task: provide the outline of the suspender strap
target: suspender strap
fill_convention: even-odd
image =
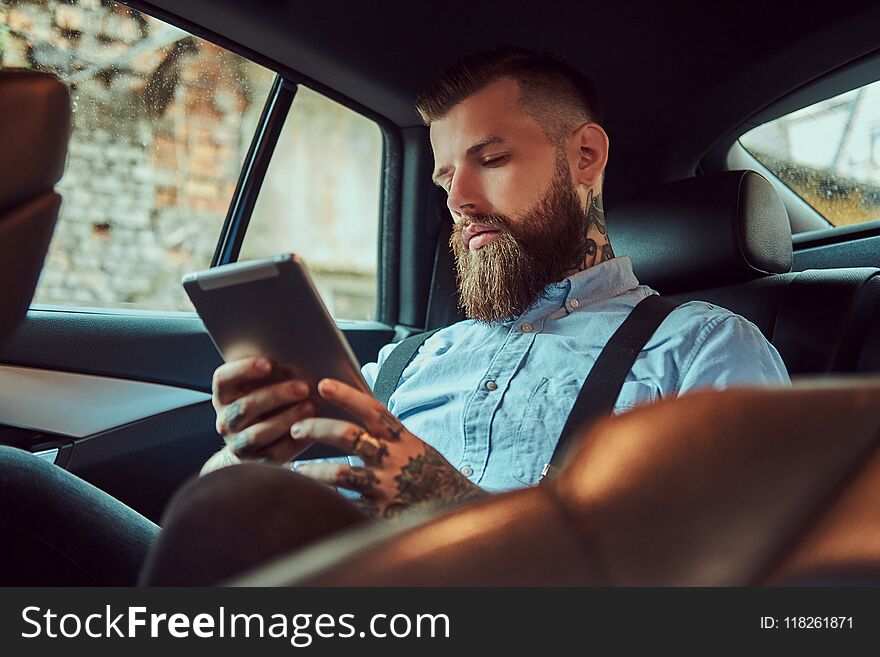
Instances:
[[[603,417],[611,414],[626,378],[641,351],[664,320],[678,305],[658,295],[650,295],[639,303],[617,330],[601,352],[585,381],[565,424],[550,462],[544,469],[544,475],[560,467],[576,442],[576,438],[583,435],[584,429]]]
[[[423,343],[440,329],[433,330],[410,336],[399,342],[383,363],[377,375],[373,388],[374,396],[386,407],[392,394],[396,388],[403,371],[413,358]]]

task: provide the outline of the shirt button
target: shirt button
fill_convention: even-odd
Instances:
[[[569,303],[572,308],[576,308],[579,306],[579,302],[578,299],[574,298],[575,299],[571,299]]]
[[[498,386],[496,382],[494,380],[490,380],[485,383],[486,390],[487,389],[493,391],[497,390]]]
[[[473,470],[470,466],[466,465],[462,467],[461,467],[460,471],[464,476],[469,477],[473,474]]]
[[[523,332],[528,333],[532,332],[533,328],[532,324],[526,323],[522,325],[522,328]]]

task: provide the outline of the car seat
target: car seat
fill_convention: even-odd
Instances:
[[[71,119],[70,96],[67,88],[56,76],[31,70],[0,69],[0,287],[3,291],[3,303],[0,309],[0,342],[9,336],[24,316],[33,296],[49,245],[62,198],[52,189],[62,175],[65,164]]]

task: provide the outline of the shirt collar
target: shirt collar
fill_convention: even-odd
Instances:
[[[631,259],[626,256],[620,256],[588,268],[547,286],[542,296],[531,310],[525,314],[531,315],[535,313],[542,315],[564,308],[566,314],[612,298],[638,286],[639,282],[632,269]]]
[[[617,257],[576,273],[564,280],[570,285],[566,299],[567,303],[574,299],[578,299],[579,307],[605,301],[621,294],[638,286],[639,282],[632,269],[631,257],[626,256]]]

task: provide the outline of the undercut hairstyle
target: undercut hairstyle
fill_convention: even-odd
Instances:
[[[558,144],[576,127],[584,122],[603,123],[601,106],[594,83],[587,77],[559,56],[551,53],[539,53],[523,48],[504,46],[499,48],[470,55],[448,68],[417,98],[416,108],[425,124],[429,126],[435,121],[443,118],[453,107],[496,81],[509,78],[518,81],[520,89],[520,105],[524,112],[536,120],[550,141]]]

